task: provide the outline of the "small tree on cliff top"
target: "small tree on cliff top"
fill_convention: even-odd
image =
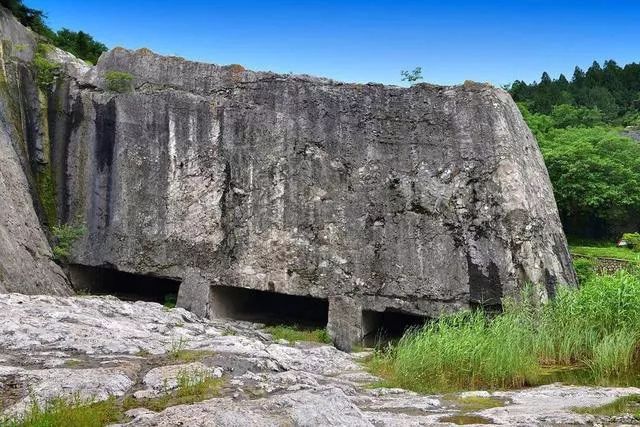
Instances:
[[[421,67],[416,67],[413,71],[403,70],[401,71],[402,81],[406,81],[412,84],[418,81],[423,79]]]

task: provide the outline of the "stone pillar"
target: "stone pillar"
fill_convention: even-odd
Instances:
[[[184,277],[179,289],[176,306],[184,308],[194,313],[199,316],[204,318],[209,316],[210,283],[198,273],[194,272],[188,272]]]
[[[362,309],[361,304],[351,297],[341,296],[329,297],[329,305],[327,331],[337,349],[348,352],[352,350],[354,344],[360,344],[362,337]]]

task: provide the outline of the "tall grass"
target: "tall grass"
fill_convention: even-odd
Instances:
[[[81,399],[78,395],[71,398],[56,398],[43,405],[38,404],[35,400],[22,416],[11,419],[0,419],[0,425],[7,427],[99,427],[119,421],[123,414],[118,407],[114,397],[98,402]]]
[[[376,353],[370,363],[372,370],[382,376],[389,384],[424,392],[436,392],[480,388],[509,388],[536,384],[543,381],[545,366],[580,366],[586,371],[591,381],[601,383],[632,375],[637,375],[639,366],[638,347],[640,336],[640,276],[620,271],[616,275],[594,276],[579,289],[560,288],[555,299],[545,304],[538,304],[534,288],[526,289],[518,299],[503,300],[503,312],[492,317],[481,311],[466,312],[444,317],[421,328],[410,331],[394,346]]]

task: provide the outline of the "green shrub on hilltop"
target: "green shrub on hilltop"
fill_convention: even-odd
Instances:
[[[106,71],[105,76],[106,86],[109,91],[121,93],[125,93],[131,91],[132,89],[133,76],[127,72],[117,71]]]

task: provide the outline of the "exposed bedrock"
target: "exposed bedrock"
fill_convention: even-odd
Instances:
[[[82,223],[88,231],[75,244],[70,258],[72,282],[94,282],[102,268],[181,281],[178,304],[204,316],[251,315],[261,309],[298,315],[284,305],[303,307],[317,319],[328,318],[328,329],[341,349],[360,339],[385,310],[430,317],[473,305],[492,306],[527,282],[542,284],[543,298],[552,295],[557,283],[576,283],[550,184],[538,146],[509,95],[502,90],[472,82],[448,88],[422,84],[408,88],[340,83],[325,79],[248,71],[237,65],[223,67],[156,55],[148,50],[130,51],[118,48],[103,55],[95,67],[88,68],[54,50],[54,59],[64,67],[46,102],[47,145],[42,148],[50,168],[57,218],[64,223]],[[132,90],[122,94],[109,90],[114,70],[133,75]],[[272,293],[306,297],[279,301]],[[271,293],[233,291],[238,287]],[[135,276],[126,276],[125,280],[135,286]]]

